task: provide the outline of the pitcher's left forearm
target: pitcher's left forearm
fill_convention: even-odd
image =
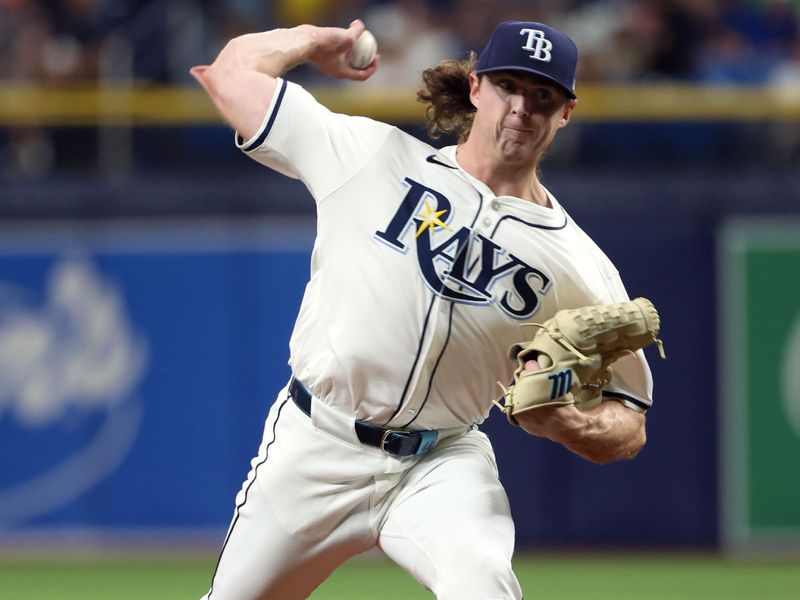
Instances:
[[[521,427],[531,434],[546,438],[561,444],[573,452],[589,461],[600,464],[634,458],[646,442],[645,414],[630,409],[618,402],[611,400],[582,412],[573,406],[545,407],[523,413],[524,417],[519,420]]]

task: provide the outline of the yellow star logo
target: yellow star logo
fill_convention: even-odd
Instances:
[[[434,212],[426,200],[424,203],[424,210],[416,216],[421,219],[421,222],[416,233],[416,237],[419,237],[427,228],[434,232],[437,226],[448,230],[452,230],[439,217],[448,211],[447,210],[435,211]]]

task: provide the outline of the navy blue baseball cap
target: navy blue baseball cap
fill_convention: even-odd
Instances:
[[[493,32],[488,43],[479,56],[476,67],[476,74],[505,70],[526,71],[546,78],[563,88],[570,98],[576,98],[575,85],[578,51],[574,42],[566,35],[547,25],[535,22],[517,21],[507,21],[498,25]]]

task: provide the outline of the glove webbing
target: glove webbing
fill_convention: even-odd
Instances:
[[[545,326],[545,325],[538,323],[523,324],[523,326],[531,326],[543,329],[549,332],[551,338],[564,347],[564,348],[578,356],[581,361],[582,365],[588,365],[594,362],[596,362],[587,357],[574,345],[570,342],[568,338],[559,331]]]

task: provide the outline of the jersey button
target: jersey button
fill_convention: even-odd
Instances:
[[[497,200],[493,200],[490,205],[491,208],[496,211],[500,210],[501,206],[501,203]]]
[[[492,222],[490,218],[487,217],[482,220],[482,224],[487,227],[489,227],[490,226]]]

